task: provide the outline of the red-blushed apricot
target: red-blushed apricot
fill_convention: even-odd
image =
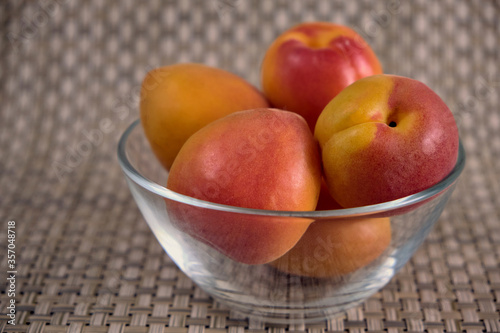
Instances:
[[[342,206],[346,208],[375,204],[397,199],[423,190],[433,186],[449,174],[455,165],[458,153],[458,130],[452,113],[440,97],[423,83],[409,78],[391,75],[376,75],[358,80],[338,94],[325,108],[318,119],[315,130],[315,136],[320,144],[325,178],[330,194]]]
[[[369,264],[379,257],[391,243],[391,227],[389,218],[358,218],[360,219],[320,220],[312,223],[297,244],[283,256],[270,264],[283,272],[296,275],[319,278],[336,277],[351,273]]]
[[[295,113],[274,109],[262,108],[233,113],[209,124],[191,136],[182,147],[170,170],[167,187],[175,192],[207,201],[233,206],[258,209],[285,211],[313,211],[316,206],[321,184],[321,165],[318,146],[305,120]],[[294,246],[312,220],[296,218],[256,216],[230,213],[187,206],[167,200],[168,213],[175,225],[180,229],[212,246],[234,260],[249,264],[263,264],[278,258]]]
[[[360,35],[353,30],[345,26],[326,22],[306,22],[291,28],[275,39],[268,49],[263,60],[261,72],[263,92],[270,102],[272,106],[301,114],[307,121],[313,131],[318,116],[331,99],[346,87],[357,80],[364,77],[382,73],[382,68],[378,59],[373,51]]]
[[[146,136],[154,153],[163,166],[169,170],[178,152],[184,143],[191,135],[204,126],[213,121],[236,111],[251,109],[262,107],[268,107],[268,103],[263,95],[257,89],[240,77],[227,71],[195,63],[180,63],[155,69],[149,72],[144,79],[141,87],[140,110],[141,122]]]

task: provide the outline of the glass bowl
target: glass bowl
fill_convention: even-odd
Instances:
[[[382,288],[409,259],[425,239],[442,212],[464,167],[465,153],[461,143],[456,165],[450,174],[436,185],[418,193],[396,200],[375,205],[346,209],[298,212],[257,210],[217,204],[182,195],[166,188],[168,173],[159,163],[150,148],[138,119],[123,133],[118,146],[118,158],[131,192],[147,223],[165,251],[184,273],[215,299],[243,315],[271,323],[305,323],[328,319],[361,302]],[[266,231],[272,226],[281,231],[284,224],[291,226],[306,225],[303,235],[282,248],[278,259],[267,262],[249,259],[276,248],[275,243],[283,242],[283,235],[273,235]],[[205,228],[208,221],[214,224],[200,234],[199,228]],[[240,230],[241,225],[250,225],[250,229]],[[259,244],[259,238],[254,237],[260,233],[263,241]]]

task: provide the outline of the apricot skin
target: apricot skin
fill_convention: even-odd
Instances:
[[[257,209],[288,211],[311,211],[316,207],[321,183],[321,166],[318,147],[304,119],[295,113],[274,109],[263,108],[233,113],[206,126],[188,139],[180,151],[170,171],[166,187],[178,193],[218,204]],[[311,222],[311,219],[265,216],[231,213],[185,205],[167,200],[167,210],[172,221],[177,228],[210,245],[232,259],[247,264],[264,264],[280,257],[296,244]]]
[[[258,90],[243,79],[227,71],[195,63],[182,63],[163,67],[152,70],[148,73],[142,83],[140,105],[140,118],[146,136],[154,153],[164,167],[169,170],[178,152],[187,139],[195,132],[213,121],[231,113],[238,111],[262,107],[268,107],[268,102]]]

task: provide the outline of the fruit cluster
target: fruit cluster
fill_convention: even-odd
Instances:
[[[458,131],[452,114],[444,102],[425,84],[409,78],[385,74],[374,52],[356,32],[347,27],[324,22],[302,23],[286,31],[271,44],[262,62],[262,93],[239,76],[223,70],[193,63],[177,64],[156,69],[147,74],[142,84],[140,110],[144,132],[157,158],[169,172],[167,188],[181,194],[216,203],[248,208],[285,211],[306,211],[355,207],[380,203],[404,197],[432,186],[444,178],[454,167],[458,152]],[[211,211],[166,200],[170,218],[178,228],[215,248],[232,259],[247,264],[270,264],[287,273],[319,277],[346,274],[366,265],[376,258],[389,246],[391,239],[390,219],[386,218],[362,219],[355,221],[318,221],[251,215],[239,216],[229,212]],[[321,239],[331,246],[319,265],[312,265],[309,260]]]

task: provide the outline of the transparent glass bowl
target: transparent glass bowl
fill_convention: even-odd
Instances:
[[[165,251],[185,274],[210,295],[236,312],[271,323],[306,323],[329,318],[361,302],[384,286],[407,261],[422,243],[441,214],[465,165],[465,151],[460,143],[457,164],[452,172],[435,186],[413,195],[389,202],[356,208],[307,212],[265,211],[228,206],[199,200],[176,193],[166,188],[168,173],[159,163],[150,148],[139,121],[135,121],[122,135],[118,148],[118,158],[131,192],[148,224]],[[292,248],[285,255],[270,263],[248,262],[254,253],[265,252],[275,242],[281,242],[283,238],[267,233],[267,226],[287,224],[293,226],[305,224],[309,226],[296,245],[288,244]],[[238,231],[240,224],[254,221],[259,230]],[[256,246],[255,237],[250,241],[244,238],[253,232],[262,233],[264,241]],[[207,221],[219,221],[216,227],[209,226],[204,234],[197,231]]]

